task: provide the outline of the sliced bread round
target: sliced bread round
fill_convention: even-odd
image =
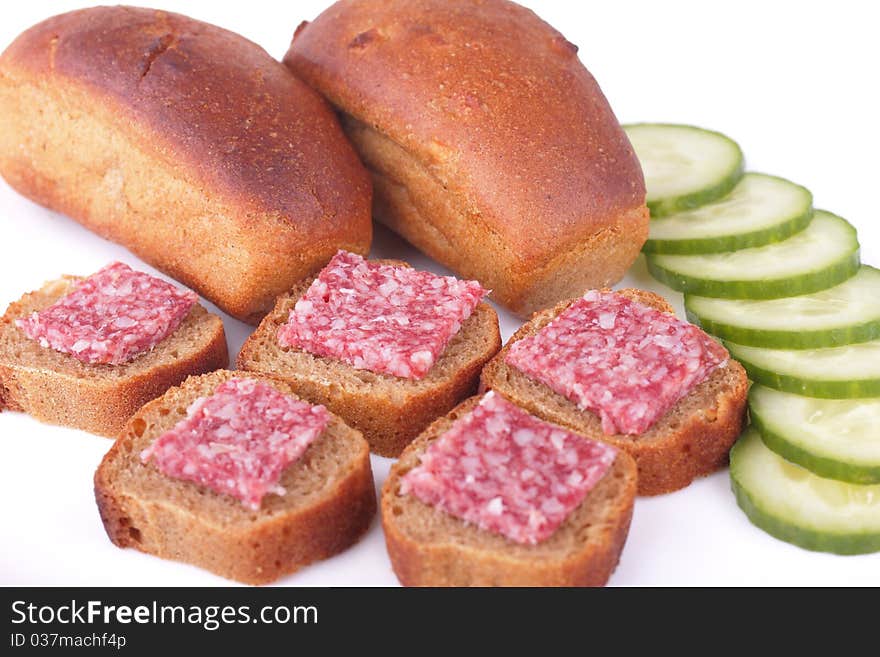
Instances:
[[[670,492],[685,487],[697,477],[709,474],[727,463],[729,451],[744,427],[748,387],[748,378],[742,366],[731,358],[726,365],[713,371],[708,378],[696,386],[643,434],[635,435],[603,433],[600,418],[594,413],[580,409],[577,405],[545,385],[506,363],[505,359],[512,343],[538,332],[571,304],[575,300],[569,300],[536,314],[512,336],[505,346],[485,367],[481,376],[481,388],[493,390],[542,419],[559,424],[594,439],[612,444],[633,456],[639,468],[639,495],[652,495]],[[631,299],[663,312],[674,313],[673,309],[665,299],[653,293],[635,289],[626,289],[618,291]]]
[[[222,320],[196,304],[175,331],[152,349],[125,363],[116,365],[84,363],[70,355],[46,348],[28,337],[15,325],[15,321],[49,306],[68,293],[82,278],[69,276],[48,283],[39,290],[29,293],[10,305],[0,321],[0,408],[26,412],[44,422],[72,427],[114,438],[135,411],[190,375],[208,372],[228,366],[228,351]]]
[[[479,403],[479,397],[472,397],[435,421],[409,445],[391,471],[383,486],[381,503],[382,521],[392,566],[401,583],[407,586],[600,586],[605,584],[616,566],[628,533],[636,490],[637,473],[635,463],[627,454],[620,452],[606,474],[549,538],[535,545],[518,544],[502,536],[486,531],[424,503],[413,496],[400,494],[401,477],[420,463],[421,454],[459,418],[470,412]]]
[[[286,491],[284,495],[268,494],[257,511],[250,510],[238,500],[192,482],[167,477],[153,465],[141,463],[140,453],[163,433],[185,418],[188,406],[199,397],[210,395],[220,384],[233,378],[248,377],[266,381],[284,394],[292,394],[291,388],[282,382],[249,373],[222,370],[189,379],[136,412],[99,466],[94,477],[96,502],[108,536],[119,547],[132,547],[153,555],[198,565],[219,575],[249,584],[269,583],[308,564],[340,552],[355,543],[368,528],[376,510],[376,498],[367,444],[359,433],[333,415],[326,429],[306,450],[300,458],[285,469],[279,483]]]
[[[453,408],[457,403],[476,392],[482,367],[502,347],[497,314],[487,303],[480,302],[450,341],[426,376],[417,381],[355,368],[342,360],[316,356],[301,349],[280,346],[277,332],[287,321],[293,307],[310,286],[313,278],[309,278],[278,299],[274,308],[244,344],[237,359],[238,368],[280,378],[292,386],[296,393],[311,402],[323,404],[364,435],[374,453],[389,457],[397,457],[408,443],[433,420]],[[381,260],[387,264],[410,266],[400,261]]]

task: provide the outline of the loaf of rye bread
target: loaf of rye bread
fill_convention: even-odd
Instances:
[[[272,307],[276,296],[325,264],[339,248],[366,254],[371,238],[369,179],[328,104],[257,45],[229,31],[172,13],[124,7],[98,7],[52,17],[21,34],[0,57],[0,173],[13,188],[39,203],[70,216],[102,236],[125,245],[141,258],[191,287],[234,316],[254,323]]]
[[[636,257],[647,236],[648,218],[642,172],[633,150],[594,78],[578,60],[576,47],[530,11],[506,0],[344,0],[333,5],[312,22],[299,25],[284,62],[300,77],[324,95],[342,114],[343,126],[374,178],[374,215],[420,249],[463,276],[480,280],[497,301],[521,316],[619,280]]]

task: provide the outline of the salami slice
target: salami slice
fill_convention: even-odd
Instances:
[[[148,463],[151,459],[157,469],[169,477],[195,482],[216,492],[238,498],[246,507],[256,510],[267,493],[285,494],[279,483],[283,470],[299,459],[313,441],[324,431],[330,416],[324,406],[313,406],[281,392],[269,384],[250,378],[236,378],[221,384],[211,396],[200,398],[191,404],[187,411],[187,417],[159,437],[141,453],[141,462]]]
[[[594,290],[577,300],[537,333],[513,343],[504,361],[544,384],[580,407],[600,416],[604,434],[642,434],[683,397],[730,358],[724,347],[693,325],[615,293],[604,293]]]
[[[356,254],[340,251],[321,272],[291,312],[288,322],[278,331],[280,345],[299,348],[319,356],[340,359],[356,368],[405,378],[420,379],[426,375],[451,339],[487,292],[479,283],[407,268],[369,262]]]
[[[177,329],[199,298],[194,292],[179,289],[162,280],[145,273],[133,270],[123,263],[115,262],[105,267],[82,281],[70,292],[48,307],[16,321],[16,325],[30,338],[39,342],[42,347],[56,350],[90,364],[119,364],[127,362],[154,347]]]
[[[490,390],[469,414],[459,419],[426,449],[419,464],[401,479],[401,492],[488,531],[499,534],[517,543],[535,544],[550,537],[605,474],[615,459],[616,449],[537,419]]]

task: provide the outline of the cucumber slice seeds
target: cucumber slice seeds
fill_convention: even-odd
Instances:
[[[811,398],[775,390],[761,385],[753,385],[749,394],[749,407],[752,424],[759,432],[766,446],[787,460],[806,468],[818,476],[859,484],[880,484],[880,398],[851,400],[832,400]]]
[[[743,155],[739,145],[720,133],[686,125],[662,124],[634,124],[623,127],[642,165],[647,191],[647,204],[653,217],[663,216],[703,205],[727,194],[743,175]]]
[[[766,300],[723,299],[689,295],[685,295],[685,307],[688,319],[716,337],[741,345],[785,349],[807,349],[832,347],[870,341],[880,336],[880,270],[863,265],[856,274],[844,282],[826,290],[798,296]]]
[[[804,229],[810,222],[813,215],[812,194],[805,188],[785,179],[765,174],[751,172],[746,174],[727,196],[696,209],[651,221],[648,241],[643,248],[644,253],[685,255],[723,252],[755,247],[782,241]]]
[[[770,299],[807,294],[832,287],[855,275],[859,268],[859,246],[856,230],[842,218],[824,211],[816,211],[813,220],[808,227],[786,240],[765,246],[722,253],[702,255],[649,255],[647,261],[650,273],[658,280],[679,291],[710,297],[748,299]]]
[[[807,549],[842,554],[861,554],[880,550],[880,485],[858,485],[820,477],[797,465],[790,463],[765,446],[755,428],[749,428],[731,450],[730,461],[731,485],[739,505],[753,524],[775,537]]]

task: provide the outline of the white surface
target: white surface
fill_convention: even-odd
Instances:
[[[875,35],[878,13],[868,2],[802,3],[739,2],[733,5],[699,2],[578,2],[526,2],[580,46],[580,57],[597,78],[621,121],[664,121],[692,123],[726,132],[742,145],[749,168],[785,176],[812,189],[816,204],[849,219],[859,230],[865,262],[880,266],[875,155],[880,151],[880,108],[875,83],[880,44]],[[0,584],[95,585],[221,585],[229,583],[198,569],[113,547],[104,535],[92,497],[91,475],[110,443],[105,439],[71,430],[42,425],[19,413],[0,414]],[[808,552],[775,540],[752,526],[736,506],[723,471],[676,493],[637,501],[630,535],[612,585],[880,585],[880,555],[844,557]],[[121,248],[101,240],[72,222],[31,203],[0,183],[0,307],[62,273],[89,274],[114,258],[153,271]],[[241,32],[280,58],[298,22],[314,17],[327,2],[248,2],[245,12],[240,2],[153,2]],[[350,551],[280,581],[284,585],[395,585],[377,518],[367,537]],[[53,14],[88,2],[3,3],[0,48],[23,29]],[[388,234],[378,230],[374,254],[409,259],[415,266],[441,270]],[[664,292],[681,309],[681,296],[650,281],[641,258],[622,283]],[[250,329],[224,317],[233,356]],[[390,460],[373,457],[377,486],[385,479]],[[502,313],[505,339],[517,325]]]

